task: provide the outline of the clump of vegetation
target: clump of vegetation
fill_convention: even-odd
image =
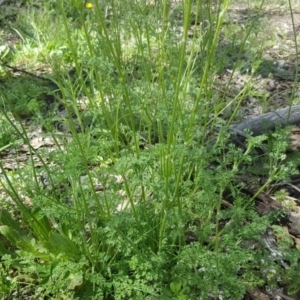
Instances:
[[[218,299],[242,299],[247,291],[263,286],[276,287],[279,276],[294,294],[298,291],[294,282],[299,282],[299,275],[293,271],[300,257],[299,251],[286,246],[286,240],[282,244],[291,269],[282,269],[261,244],[255,251],[244,243],[250,240],[261,241],[261,234],[278,221],[278,215],[259,215],[255,209],[254,198],[241,192],[243,187],[236,176],[256,167],[257,157],[264,156],[264,169],[267,179],[258,191],[296,172],[295,166],[285,161],[286,144],[281,131],[275,134],[266,154],[256,151],[268,137],[251,137],[244,149],[228,143],[228,128],[237,117],[243,101],[251,91],[251,81],[257,69],[249,69],[249,83],[234,97],[228,100],[227,92],[218,92],[214,82],[231,58],[222,57],[219,42],[224,32],[221,26],[230,2],[214,5],[197,1],[185,1],[174,6],[171,1],[97,1],[89,3],[74,1],[46,1],[36,7],[30,2],[27,17],[22,10],[14,28],[22,38],[10,63],[35,61],[49,71],[42,85],[37,79],[29,81],[27,72],[4,82],[0,90],[1,110],[7,129],[0,136],[0,156],[12,149],[11,138],[20,138],[27,147],[28,165],[10,173],[0,161],[0,187],[4,206],[0,210],[0,294],[3,299],[32,297],[36,299]],[[49,151],[32,142],[32,135],[24,122],[28,119],[43,126],[42,137],[56,146]],[[250,22],[243,33],[239,32],[239,44],[237,57],[248,48],[247,42],[256,29]],[[56,121],[65,124],[62,135],[53,125]],[[233,73],[241,69],[237,58],[231,64]],[[251,58],[258,63],[260,58],[251,53]],[[56,35],[50,30],[60,27]],[[17,53],[28,53],[24,59]],[[8,203],[13,203],[13,213],[9,208]]]

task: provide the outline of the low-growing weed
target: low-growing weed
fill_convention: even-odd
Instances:
[[[0,91],[2,113],[6,118],[3,124],[8,128],[0,137],[0,149],[4,149],[15,134],[28,146],[28,166],[10,174],[0,160],[0,187],[6,198],[13,203],[18,214],[13,214],[3,206],[0,211],[0,294],[4,299],[25,297],[63,299],[242,299],[250,288],[276,285],[279,275],[295,294],[298,277],[292,270],[283,270],[262,245],[260,236],[283,215],[261,216],[255,210],[255,197],[273,183],[286,178],[295,171],[294,166],[285,160],[287,144],[283,133],[277,130],[266,145],[267,136],[249,138],[244,148],[232,145],[229,139],[228,127],[235,118],[241,104],[251,89],[251,80],[255,72],[250,70],[249,83],[232,99],[228,100],[226,93],[216,92],[214,81],[228,61],[220,56],[218,44],[222,31],[222,21],[229,4],[228,0],[214,6],[197,1],[184,1],[175,7],[170,1],[137,2],[127,1],[92,2],[85,6],[81,1],[47,1],[49,12],[64,31],[64,40],[43,47],[43,62],[52,67],[52,81],[59,92],[55,99],[53,88],[35,81],[29,82],[26,77],[14,78],[14,89]],[[55,149],[41,151],[31,146],[22,118],[34,117],[45,126],[43,135],[54,140]],[[258,161],[263,163],[265,180],[257,189],[256,195],[245,195],[237,175],[254,172]],[[240,57],[253,26],[252,22],[241,36],[241,49],[232,47],[233,57]],[[39,35],[48,36],[45,27],[39,32],[33,18],[30,29],[36,41],[45,42]],[[293,250],[286,257],[291,266],[296,266],[300,254]],[[259,244],[255,250],[244,245],[250,240]],[[58,122],[66,124],[64,133],[58,133]],[[231,105],[231,115],[223,119],[225,109]],[[9,117],[8,110],[14,114],[19,124]],[[268,151],[263,154],[256,150],[259,146]],[[232,72],[238,71],[238,63],[234,62]]]

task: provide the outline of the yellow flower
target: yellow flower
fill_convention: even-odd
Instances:
[[[152,6],[156,5],[155,4],[154,1],[149,1],[147,4],[147,5]]]
[[[86,2],[86,7],[87,9],[91,9],[93,6],[93,4],[89,2],[87,4]]]

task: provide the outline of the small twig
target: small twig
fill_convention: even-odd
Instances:
[[[272,257],[280,262],[281,266],[285,269],[287,269],[289,268],[288,264],[284,262],[282,253],[281,252],[277,250],[278,246],[276,241],[275,238],[273,230],[271,228],[267,228],[265,232],[262,235],[262,239],[266,247],[269,251]]]
[[[291,187],[299,192],[300,192],[300,189],[294,185],[290,183],[286,182],[284,183],[288,185]],[[300,200],[296,199],[294,200],[300,201]]]
[[[296,186],[288,182],[285,181],[272,185],[273,186],[287,185],[291,187],[297,191],[300,192],[300,189]],[[300,200],[296,198],[292,199],[299,202],[300,202]]]
[[[281,297],[282,298],[286,300],[297,300],[295,298],[291,297],[288,296],[283,294],[279,291],[275,291],[274,294],[276,294],[276,295]]]
[[[2,65],[7,68],[15,72],[20,72],[28,75],[42,80],[50,82],[49,81],[53,82],[51,80],[51,79],[41,76],[35,74],[30,72],[23,69],[18,68],[13,66],[11,66],[5,63],[1,62]]]

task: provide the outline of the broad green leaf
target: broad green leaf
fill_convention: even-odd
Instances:
[[[71,240],[67,237],[61,234],[54,232],[50,235],[49,241],[44,245],[53,253],[57,253],[58,254],[63,253],[70,257],[71,256],[75,256],[73,255],[79,251],[78,246]]]
[[[0,233],[7,238],[8,241],[13,245],[26,252],[28,252],[32,254],[38,258],[42,259],[46,261],[52,260],[50,255],[48,251],[46,253],[46,249],[42,247],[32,239],[28,236],[24,236],[23,232],[21,235],[18,231],[17,231],[5,225],[1,225],[3,226],[0,226]],[[39,250],[43,249],[43,251]]]
[[[6,237],[13,245],[18,245],[16,244],[22,240],[22,236],[20,234],[17,230],[13,229],[6,225],[2,225],[1,227],[0,225],[0,233]]]
[[[12,218],[10,213],[6,210],[5,209],[1,209],[0,212],[0,224],[5,225],[6,225],[11,228],[12,228],[17,231],[20,232],[20,228],[19,223]]]
[[[180,292],[181,288],[181,283],[175,282],[171,282],[170,284],[170,288],[172,292],[176,295]]]
[[[10,252],[5,246],[3,242],[0,242],[0,256],[2,256],[6,254],[9,254]]]

